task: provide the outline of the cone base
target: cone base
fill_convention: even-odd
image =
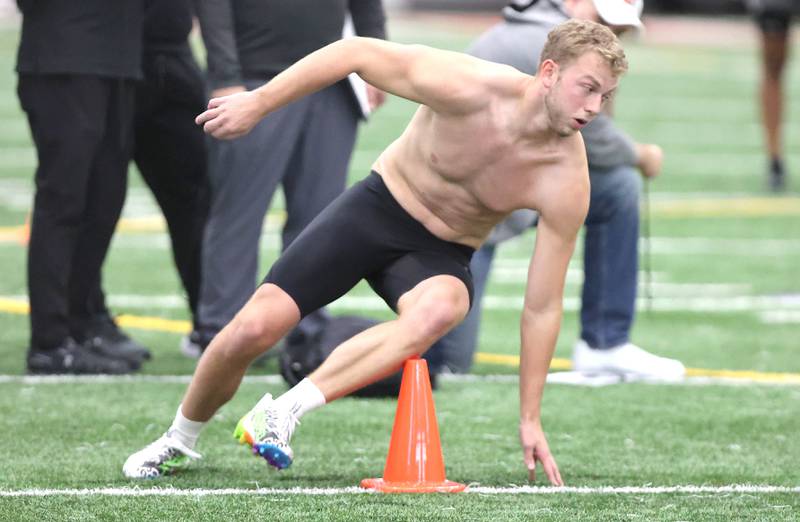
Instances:
[[[447,480],[440,482],[387,482],[380,478],[374,478],[370,479],[363,479],[361,482],[361,487],[367,489],[373,489],[380,492],[387,493],[457,493],[463,491],[467,486],[463,484]]]

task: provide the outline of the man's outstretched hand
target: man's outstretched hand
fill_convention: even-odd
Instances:
[[[258,108],[258,102],[257,95],[251,91],[243,91],[225,96],[212,98],[208,104],[208,109],[196,117],[195,122],[203,127],[205,132],[219,139],[233,139],[246,134],[258,123],[262,116]]]
[[[540,462],[545,473],[552,486],[564,486],[556,461],[550,452],[541,424],[537,421],[521,421],[519,430],[521,443],[524,456],[524,461],[529,474],[529,479],[532,483],[535,479],[536,461]]]

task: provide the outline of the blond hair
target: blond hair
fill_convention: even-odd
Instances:
[[[616,35],[606,26],[586,20],[571,19],[556,26],[549,32],[548,37],[540,57],[540,64],[549,59],[562,66],[567,66],[587,52],[596,52],[607,62],[614,76],[619,76],[627,71],[628,63],[623,49]]]

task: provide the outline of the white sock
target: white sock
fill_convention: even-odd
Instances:
[[[198,438],[201,431],[208,422],[193,421],[186,418],[182,413],[181,406],[179,405],[175,418],[167,433],[178,440],[190,449],[194,449]]]
[[[302,381],[276,399],[275,402],[279,407],[286,408],[293,412],[293,413],[298,420],[306,413],[325,404],[326,400],[324,396],[317,386],[306,377]]]

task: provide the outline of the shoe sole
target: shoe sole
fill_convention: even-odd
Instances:
[[[245,425],[246,415],[238,421],[234,434],[234,438],[241,444],[246,444],[251,447],[253,455],[258,456],[266,460],[269,465],[279,470],[287,469],[292,463],[292,457],[275,444],[267,442],[256,443],[253,436]]]

